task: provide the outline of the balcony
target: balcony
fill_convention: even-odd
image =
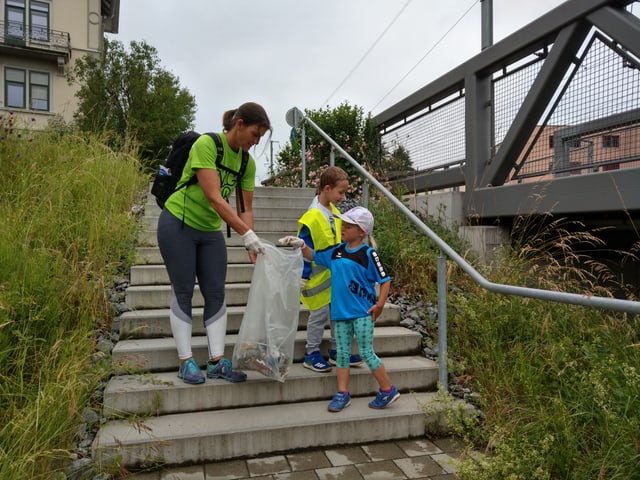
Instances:
[[[57,31],[40,27],[29,27],[21,23],[0,21],[0,53],[10,53],[23,56],[28,56],[43,59],[50,59],[59,63],[62,62],[66,64],[69,60],[71,53],[71,49],[70,36],[68,32]]]

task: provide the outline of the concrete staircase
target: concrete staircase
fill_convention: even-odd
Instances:
[[[393,382],[402,393],[400,399],[386,410],[379,411],[368,408],[367,404],[376,393],[377,384],[366,366],[352,368],[350,386],[352,405],[340,413],[328,413],[327,406],[336,389],[335,373],[318,373],[302,368],[308,312],[302,307],[295,344],[294,364],[284,384],[248,370],[248,381],[238,384],[209,379],[200,386],[187,385],[177,378],[177,355],[169,324],[168,313],[170,286],[157,246],[155,229],[160,211],[149,195],[136,263],[131,269],[127,301],[132,310],[120,316],[120,340],[111,353],[118,375],[111,378],[104,393],[104,413],[110,420],[100,428],[92,448],[94,461],[103,465],[113,464],[132,470],[158,465],[186,465],[317,447],[406,438],[424,435],[426,417],[422,407],[436,394],[437,365],[420,355],[422,336],[399,325],[400,311],[389,303],[375,326],[374,348],[382,359]],[[257,187],[254,195],[255,231],[262,238],[275,243],[282,235],[295,234],[298,219],[312,200],[313,189]],[[226,289],[226,300],[229,312],[225,354],[231,358],[247,299],[253,269],[239,236],[234,233],[227,239],[229,264]],[[202,321],[202,298],[197,290],[194,296],[193,353],[201,367],[206,363],[207,350]]]

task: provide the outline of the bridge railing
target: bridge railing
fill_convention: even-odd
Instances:
[[[299,109],[295,107],[287,111],[287,121],[293,128],[301,128],[302,138],[301,158],[303,177],[306,170],[305,139],[305,125],[310,126],[319,134],[373,186],[393,203],[411,222],[440,248],[440,254],[437,271],[438,355],[439,381],[442,388],[448,390],[447,351],[447,322],[446,257],[450,258],[481,287],[491,292],[556,302],[637,314],[640,314],[640,302],[628,300],[587,295],[554,291],[496,283],[488,280],[425,224],[408,208],[333,139]]]

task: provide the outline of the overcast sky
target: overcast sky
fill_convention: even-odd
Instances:
[[[481,1],[475,0],[121,0],[119,33],[107,37],[123,42],[126,48],[132,40],[143,41],[156,48],[163,68],[173,73],[197,100],[196,131],[220,131],[222,113],[248,100],[264,105],[274,128],[272,139],[274,156],[289,139],[290,127],[286,124],[285,115],[290,108],[308,109],[333,108],[345,102],[376,115],[475,55],[481,50]],[[561,4],[564,0],[493,0],[493,39],[495,43]],[[265,139],[252,153],[258,164],[256,184],[267,177],[270,149]]]

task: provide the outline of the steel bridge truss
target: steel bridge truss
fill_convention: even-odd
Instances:
[[[464,213],[468,223],[488,223],[500,218],[526,214],[594,214],[610,212],[640,212],[640,20],[633,12],[633,0],[570,0],[498,43],[487,48],[474,57],[375,117],[387,152],[401,146],[410,154],[415,172],[401,181],[411,193],[455,188],[465,190]]]

